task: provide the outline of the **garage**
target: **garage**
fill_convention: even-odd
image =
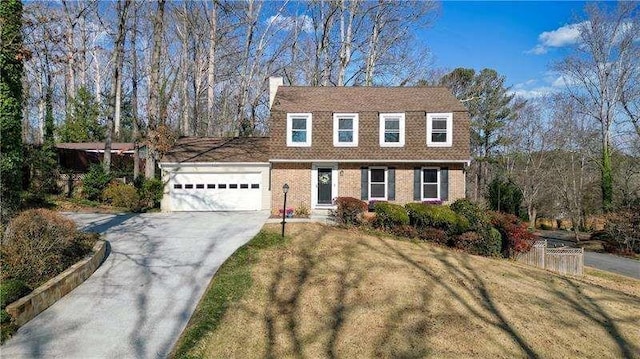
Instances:
[[[170,185],[172,204],[172,211],[224,211],[257,210],[262,209],[261,173],[178,173],[173,178]]]
[[[269,175],[270,169],[266,153],[267,142],[265,138],[238,138],[226,139],[204,138],[181,138],[171,150],[164,156],[159,164],[161,168],[165,190],[161,206],[163,211],[175,212],[184,211],[253,211],[269,209],[270,203]]]

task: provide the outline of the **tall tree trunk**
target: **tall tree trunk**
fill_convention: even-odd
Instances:
[[[340,26],[340,36],[341,44],[339,56],[339,62],[337,86],[344,86],[346,70],[350,63],[353,32],[353,21],[357,10],[358,4],[358,0],[351,0],[348,12],[345,4],[345,0],[341,0],[340,5],[341,9]],[[347,16],[346,24],[345,23],[345,16]]]
[[[111,160],[111,151],[113,135],[117,140],[120,136],[121,108],[122,76],[122,72],[124,59],[124,45],[126,38],[126,26],[127,10],[131,2],[130,0],[119,0],[116,4],[119,20],[118,31],[114,45],[114,68],[112,80],[112,85],[110,93],[110,105],[111,109],[110,114],[107,119],[107,130],[105,142],[104,160],[103,165],[106,173],[110,172]]]
[[[215,69],[216,61],[215,54],[217,42],[217,8],[216,0],[212,0],[211,2],[209,39],[208,70],[207,86],[208,84],[207,93],[207,114],[208,118],[207,127],[207,133],[210,137],[214,135],[215,117],[214,107],[215,97]]]
[[[134,150],[133,157],[134,163],[133,176],[134,180],[138,178],[140,174],[140,160],[139,145],[140,135],[138,109],[138,62],[136,40],[137,36],[138,6],[134,4],[133,21],[131,35],[131,51],[132,81],[132,92],[131,97],[132,115],[133,119],[132,123],[133,129],[133,136]]]
[[[162,36],[164,25],[164,14],[165,0],[159,0],[157,3],[157,10],[154,18],[153,35],[153,49],[150,64],[149,86],[148,119],[147,145],[145,169],[145,177],[149,179],[155,178],[156,156],[156,147],[152,137],[159,126],[160,116],[159,97],[161,89],[160,86],[160,59],[162,47]]]
[[[369,41],[369,47],[366,59],[365,72],[365,77],[364,86],[373,86],[373,79],[375,72],[375,67],[377,60],[377,53],[379,44],[379,37],[383,19],[383,15],[382,6],[382,0],[377,7],[376,14],[373,20],[373,26],[371,34]]]

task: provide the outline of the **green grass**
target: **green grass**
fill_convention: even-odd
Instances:
[[[170,357],[175,358],[196,358],[200,357],[190,353],[190,349],[196,346],[206,334],[216,329],[229,306],[241,299],[253,283],[251,273],[252,268],[257,261],[260,250],[281,245],[286,241],[278,233],[262,230],[248,243],[240,248],[219,268],[178,341]]]

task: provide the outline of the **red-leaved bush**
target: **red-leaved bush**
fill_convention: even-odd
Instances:
[[[522,222],[519,218],[514,215],[498,212],[491,212],[492,224],[500,233],[502,237],[502,251],[505,256],[513,257],[517,254],[529,251],[535,241],[536,237],[533,233],[529,232],[526,224]]]
[[[334,201],[337,208],[333,212],[336,221],[341,224],[350,225],[356,225],[362,222],[363,214],[367,209],[367,204],[359,199],[351,197],[337,197]]]
[[[427,227],[419,230],[419,238],[423,240],[429,241],[445,245],[449,243],[449,238],[444,230],[434,228],[430,227]]]

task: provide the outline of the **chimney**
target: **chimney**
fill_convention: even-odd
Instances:
[[[270,77],[269,80],[269,99],[270,97],[269,108],[271,108],[272,107],[277,90],[279,86],[283,86],[283,78],[281,77]]]

